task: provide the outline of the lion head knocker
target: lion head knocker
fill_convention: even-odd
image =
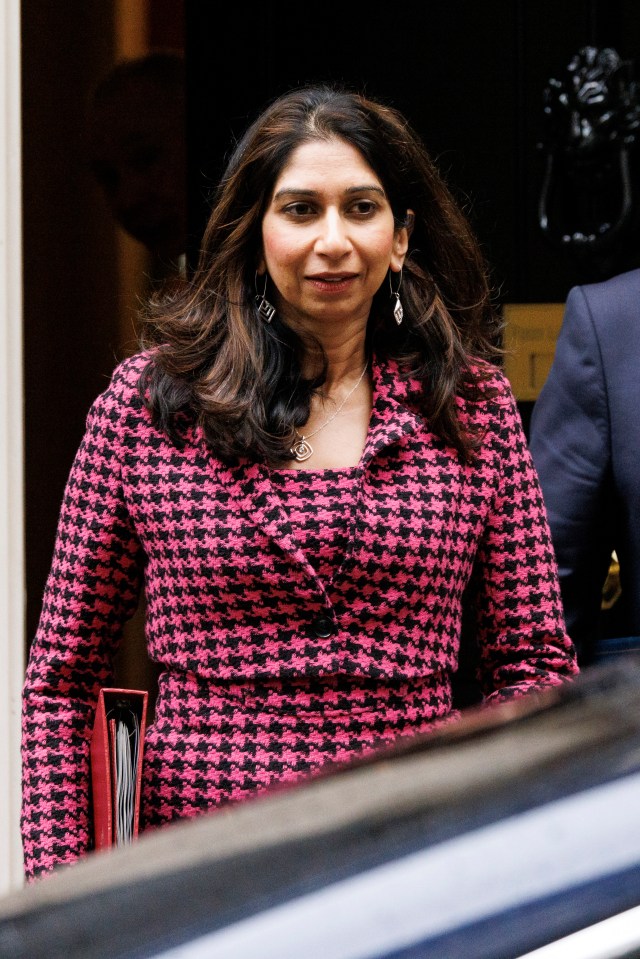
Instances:
[[[539,206],[539,226],[548,239],[581,254],[593,253],[611,245],[630,226],[634,209],[634,191],[630,169],[630,158],[640,134],[640,108],[637,85],[632,76],[630,62],[621,60],[614,49],[587,46],[570,61],[562,78],[550,80],[544,92],[544,112],[545,132],[540,148],[546,157]]]

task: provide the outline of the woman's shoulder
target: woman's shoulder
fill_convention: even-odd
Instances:
[[[123,359],[116,364],[111,375],[111,384],[122,384],[122,386],[137,386],[141,375],[152,360],[153,355],[151,350],[142,350]]]
[[[505,413],[510,414],[516,410],[516,402],[510,382],[502,369],[497,365],[487,360],[476,359],[463,374],[453,398],[459,414],[463,420],[472,420],[503,419]],[[402,373],[402,369],[396,361],[387,361],[380,365],[387,378],[391,376],[395,392],[401,399],[419,397],[424,388],[423,382],[416,377],[407,377]]]
[[[486,368],[487,372],[487,378],[486,382],[489,389],[494,392],[497,399],[501,402],[507,405],[512,405],[515,399],[511,384],[506,374],[503,369],[493,364],[487,364]]]
[[[470,372],[471,376],[465,385],[470,385],[477,397],[473,404],[487,411],[514,407],[515,399],[511,384],[503,370],[499,366],[486,361],[475,363]]]
[[[117,362],[110,376],[110,380],[107,390],[123,391],[127,392],[133,390],[137,392],[142,375],[152,360],[152,350],[143,350],[129,356]]]
[[[511,385],[503,370],[497,366],[489,363],[482,363],[473,370],[472,390],[462,399],[458,399],[460,414],[462,422],[483,437],[483,446],[489,447],[495,444],[511,443],[515,435],[520,436],[522,429],[521,417]]]
[[[118,362],[111,372],[109,382],[93,403],[93,412],[120,416],[129,411],[140,411],[143,406],[142,395],[140,387],[142,376],[152,357],[150,351],[141,351]]]

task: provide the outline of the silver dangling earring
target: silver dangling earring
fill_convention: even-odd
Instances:
[[[396,291],[393,289],[392,280],[392,272],[390,268],[389,273],[389,281],[391,296],[397,298],[393,309],[393,313],[397,326],[401,325],[404,315],[403,307],[400,300],[399,291],[402,281],[402,267],[399,273],[399,279]]]
[[[268,275],[265,271],[264,278],[264,287],[262,293],[257,291],[258,281],[258,275],[256,271],[255,278],[256,295],[255,298],[258,312],[262,318],[267,323],[271,323],[272,320],[275,313],[275,308],[266,298],[266,292],[268,280]]]

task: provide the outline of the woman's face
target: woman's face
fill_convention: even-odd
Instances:
[[[318,333],[329,324],[366,324],[374,295],[385,279],[389,268],[397,272],[401,269],[407,249],[408,237],[406,228],[395,229],[392,211],[381,182],[357,149],[341,139],[311,141],[295,148],[277,180],[262,223],[262,255],[258,272],[268,272],[277,291],[274,304],[281,318],[290,325]]]

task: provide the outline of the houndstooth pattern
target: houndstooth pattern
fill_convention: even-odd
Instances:
[[[493,374],[500,396],[473,407],[460,403],[461,416],[482,426],[485,437],[476,464],[466,466],[430,430],[415,406],[416,383],[402,379],[394,362],[373,364],[374,404],[365,451],[357,469],[291,476],[245,460],[226,466],[207,448],[199,428],[183,419],[184,448],[178,449],[153,427],[136,390],[147,357],[140,355],[123,362],[89,413],[86,433],[72,468],[62,506],[55,551],[26,677],[23,701],[23,839],[28,876],[78,858],[90,846],[88,740],[99,687],[112,681],[111,663],[126,619],[135,611],[144,579],[147,604],[147,638],[150,655],[163,666],[155,720],[148,732],[143,788],[143,824],[150,827],[205,811],[310,773],[452,717],[451,676],[457,666],[463,595],[473,585],[485,688],[488,701],[522,694],[535,687],[562,682],[576,671],[574,653],[563,626],[556,571],[542,499],[512,395],[501,373]]]

